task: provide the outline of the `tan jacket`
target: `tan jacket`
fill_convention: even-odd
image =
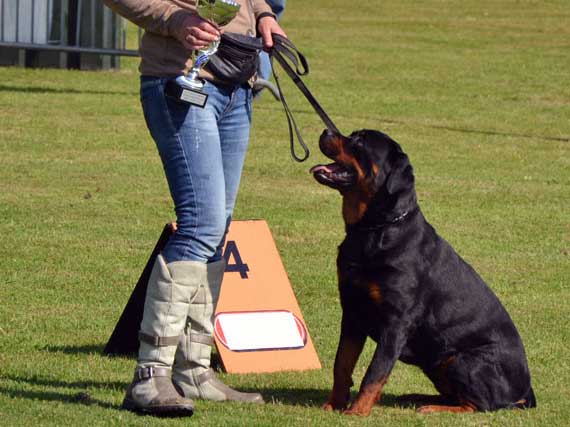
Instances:
[[[164,77],[177,76],[188,72],[192,65],[192,53],[185,49],[179,41],[175,39],[173,29],[180,25],[185,16],[194,13],[197,0],[103,0],[104,3],[114,11],[145,30],[140,47],[141,63],[139,67],[140,74]],[[262,13],[271,13],[271,9],[264,0],[236,0],[241,6],[238,15],[227,25],[223,27],[225,31],[234,32],[246,35],[256,35],[256,19]],[[201,76],[212,79],[207,71],[201,70]]]

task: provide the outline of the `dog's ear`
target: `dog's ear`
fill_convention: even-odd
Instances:
[[[413,169],[406,154],[400,151],[393,154],[392,159],[392,167],[386,179],[386,188],[389,198],[389,203],[395,211],[404,211],[413,208],[417,202],[414,187],[414,178]]]
[[[392,164],[386,180],[386,189],[390,195],[396,195],[405,191],[413,189],[414,181],[413,169],[407,155],[401,151],[399,151],[392,154],[390,163]]]

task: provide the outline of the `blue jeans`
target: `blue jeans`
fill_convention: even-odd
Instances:
[[[260,52],[260,64],[258,72],[259,77],[266,80],[270,79],[271,72],[272,70],[270,61],[269,56],[266,52]],[[284,11],[286,3],[286,0],[266,0],[266,2],[272,9],[273,13],[275,13],[278,19],[279,19]]]
[[[164,93],[165,78],[141,76],[141,101],[147,126],[156,144],[161,158],[176,212],[178,229],[161,252],[167,262],[192,260],[207,263],[222,259],[222,250],[236,200],[243,165],[248,144],[251,119],[251,91],[249,87],[218,86],[207,81],[204,90],[209,96],[204,109],[168,98]]]

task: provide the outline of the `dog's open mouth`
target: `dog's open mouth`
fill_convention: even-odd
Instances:
[[[327,165],[317,165],[311,168],[310,171],[318,182],[333,188],[347,187],[353,184],[356,175],[353,170],[341,164],[335,162]]]

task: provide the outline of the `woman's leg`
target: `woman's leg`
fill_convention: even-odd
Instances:
[[[251,122],[251,92],[250,88],[240,87],[235,89],[232,94],[229,106],[222,116],[218,124],[221,146],[221,151],[225,185],[225,210],[226,234],[230,224],[238,193],[244,163],[249,141]],[[216,258],[221,259],[223,247],[225,243],[225,234],[216,251]]]
[[[141,78],[141,98],[148,127],[155,141],[162,160],[178,218],[178,230],[156,261],[148,284],[139,336],[140,344],[134,379],[126,394],[123,405],[127,409],[148,414],[193,415],[193,401],[180,397],[172,382],[172,368],[179,342],[184,340],[190,312],[199,313],[197,325],[209,326],[216,290],[209,286],[212,271],[223,273],[223,261],[206,264],[214,254],[225,232],[225,185],[217,119],[220,108],[227,96],[212,88],[211,101],[208,108],[201,110],[167,99],[164,94],[164,79],[154,78]]]
[[[218,122],[230,104],[232,91],[206,83],[205,90],[209,95],[207,105],[203,109],[173,100],[165,96],[162,85],[144,91],[144,80],[142,97],[146,120],[161,157],[175,208],[177,219],[177,231],[171,238],[162,252],[167,262],[191,260],[206,263],[221,260],[218,249],[223,239],[226,229],[226,187]]]
[[[251,96],[249,88],[235,88],[231,93],[229,101],[219,115],[217,121],[219,133],[223,175],[225,186],[224,195],[225,205],[221,211],[224,217],[224,230],[214,255],[209,259],[207,280],[190,306],[188,323],[177,352],[174,367],[173,380],[186,397],[220,401],[232,400],[244,402],[263,403],[263,397],[257,393],[242,393],[228,387],[219,380],[210,368],[211,350],[213,343],[213,324],[215,308],[219,297],[226,262],[222,258],[222,250],[226,232],[230,222],[237,195],[243,165],[248,143],[251,118]]]

